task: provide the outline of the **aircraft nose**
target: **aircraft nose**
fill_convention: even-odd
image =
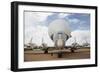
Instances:
[[[62,39],[58,39],[55,43],[56,43],[56,46],[60,48],[63,47],[64,47],[64,41]]]

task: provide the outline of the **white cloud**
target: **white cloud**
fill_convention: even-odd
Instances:
[[[38,25],[43,25],[44,23],[44,22],[49,15],[52,15],[52,13],[48,13],[36,12],[25,12],[25,21],[24,19],[25,25],[25,31],[26,33],[28,29],[29,32],[31,27],[32,31],[33,30],[35,29],[32,29],[33,28],[37,26]]]
[[[74,19],[69,19],[69,23],[70,22],[75,24],[80,22],[80,20],[76,18],[72,18]]]
[[[35,22],[40,22],[45,21],[48,16],[53,14],[54,13],[41,12],[25,12],[25,17],[27,21],[28,21],[28,20],[32,22],[32,21]]]
[[[36,12],[36,15],[39,21],[45,21],[47,17],[53,14],[54,13],[48,13],[44,12],[46,13],[42,12]]]
[[[71,14],[65,13],[59,13],[59,16],[58,14],[59,18],[63,18],[70,15]]]
[[[76,41],[77,43],[81,45],[86,42],[90,43],[90,31],[88,30],[77,30],[72,32],[71,33],[72,37],[66,42],[66,45],[70,45]]]
[[[49,46],[53,46],[54,44],[50,38],[48,34],[48,27],[44,26],[41,26],[40,25],[36,26],[35,28],[33,27],[32,29],[31,28],[29,32],[28,30],[26,34],[25,35],[26,39],[25,37],[25,43],[29,43],[30,39],[33,38],[32,43],[34,43],[38,45],[41,45],[42,44],[42,40],[43,38],[43,42],[47,44]],[[33,28],[35,30],[32,30]]]
[[[48,13],[36,12],[25,12],[25,32],[24,37],[25,35],[24,39],[25,37],[25,42],[23,43],[29,43],[30,39],[33,38],[32,42],[38,44],[36,45],[41,45],[42,41],[42,38],[46,38],[44,40],[45,44],[46,42],[48,46],[54,45],[53,44],[53,43],[51,39],[49,38],[48,33],[48,28],[45,26],[40,26],[44,23],[41,23],[46,20],[46,18],[50,15],[52,15],[52,13]]]

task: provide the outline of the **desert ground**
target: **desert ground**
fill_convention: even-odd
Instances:
[[[49,53],[44,54],[44,51],[38,50],[32,51],[34,50],[25,50],[24,53],[24,60],[25,62],[32,61],[41,61],[54,60],[65,60],[78,59],[89,59],[90,57],[90,48],[83,48],[75,50],[75,52],[73,53],[69,51],[71,50],[68,49],[62,50],[63,54],[62,52],[62,57],[60,58],[58,58],[58,54],[57,51],[59,50],[53,50],[47,52]]]

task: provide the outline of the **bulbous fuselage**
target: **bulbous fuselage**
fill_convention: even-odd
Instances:
[[[54,42],[55,43],[55,47],[60,48],[64,48],[65,44],[65,42],[72,36],[70,34],[71,32],[69,28],[68,23],[66,20],[62,19],[58,19],[53,21],[49,24],[48,31],[48,33],[50,37]]]

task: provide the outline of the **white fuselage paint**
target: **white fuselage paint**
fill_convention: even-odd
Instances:
[[[56,36],[58,37],[55,42],[55,47],[59,48],[61,48],[59,49],[64,48],[65,44],[64,45],[65,42],[63,36],[63,34],[57,34]]]
[[[57,47],[58,47],[62,48],[64,45],[64,41],[62,39],[58,39],[56,43],[57,43]]]

